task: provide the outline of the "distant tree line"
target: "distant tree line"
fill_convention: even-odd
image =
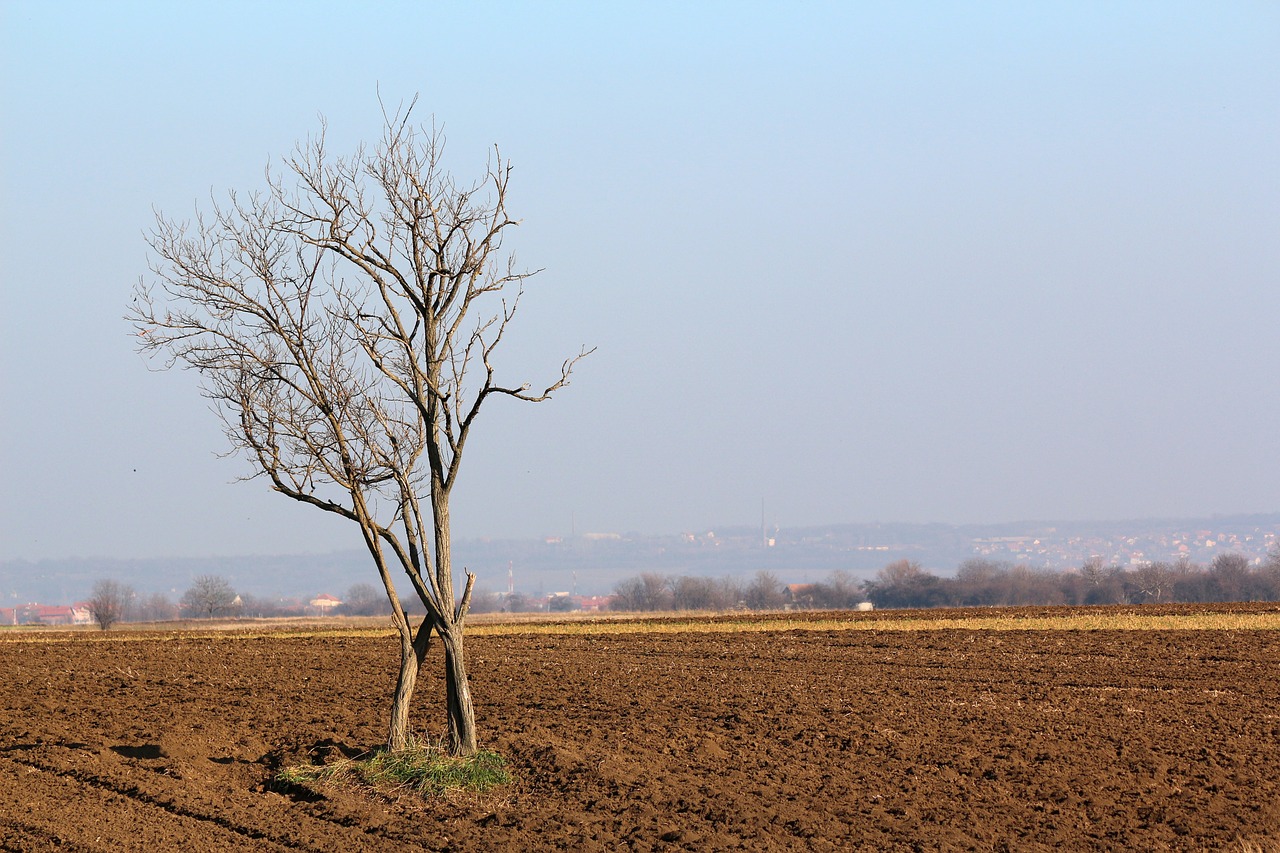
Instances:
[[[1259,565],[1238,554],[1222,553],[1206,566],[1185,561],[1147,563],[1130,567],[1110,566],[1097,559],[1070,570],[1039,569],[1020,564],[974,558],[963,562],[953,577],[937,576],[913,561],[899,560],[886,565],[871,580],[858,580],[838,571],[820,583],[783,585],[770,573],[762,571],[746,583],[734,578],[716,579],[646,573],[623,581],[615,587],[612,609],[624,611],[661,611],[751,609],[850,609],[865,601],[882,608],[1233,602],[1238,601],[1280,601],[1280,551],[1278,547]]]
[[[297,617],[315,615],[315,609],[305,600],[272,598],[237,592],[226,578],[215,575],[201,575],[194,578],[191,585],[180,597],[176,603],[164,593],[154,593],[141,598],[131,586],[109,579],[96,581],[88,600],[89,610],[98,626],[105,630],[117,623],[132,622],[160,622],[187,619]],[[382,591],[368,584],[357,584],[349,589],[341,605],[333,609],[336,614],[352,616],[378,616],[390,614],[390,604]]]
[[[1068,605],[1280,601],[1280,549],[1258,566],[1239,554],[1219,554],[1207,567],[1186,561],[1151,562],[1129,567],[1109,566],[1096,559],[1075,570],[1057,571],[973,558],[961,564],[954,577],[939,577],[906,560],[891,563],[865,584],[865,596],[879,608],[967,606]]]
[[[1239,554],[1221,553],[1207,566],[1185,561],[1147,563],[1123,568],[1092,559],[1077,569],[1053,570],[979,558],[964,561],[953,576],[938,576],[912,560],[891,561],[871,580],[859,580],[840,570],[818,583],[784,585],[772,572],[761,571],[749,578],[680,576],[646,573],[619,582],[613,591],[611,609],[631,612],[808,609],[852,609],[867,601],[877,608],[900,608],[1280,601],[1280,550],[1278,546],[1258,565]],[[161,592],[140,598],[130,586],[113,580],[98,580],[87,603],[95,621],[104,630],[119,622],[156,622],[180,619],[299,617],[315,614],[307,601],[264,598],[236,592],[225,577],[201,574],[175,603]],[[566,610],[574,608],[572,596],[538,598],[519,593],[503,595],[477,589],[472,612]],[[356,584],[333,612],[349,616],[385,616],[390,609],[386,596],[370,584]]]
[[[95,582],[88,603],[89,609],[94,622],[104,631],[119,622],[153,622],[178,619],[179,609],[164,593],[156,593],[141,598],[132,587],[116,580],[105,579]]]
[[[615,587],[611,609],[621,611],[674,611],[746,609],[761,610],[780,609],[792,603],[788,588],[770,572],[760,570],[748,581],[732,577],[714,578],[686,576],[670,577],[655,573],[647,573],[621,582]]]

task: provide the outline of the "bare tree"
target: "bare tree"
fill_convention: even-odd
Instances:
[[[355,616],[362,616],[385,615],[390,613],[386,595],[376,587],[366,583],[359,583],[350,587],[347,592],[339,611],[345,614]]]
[[[730,576],[718,579],[690,576],[668,577],[658,573],[647,573],[620,581],[615,587],[610,610],[641,612],[649,611],[728,610],[738,605],[743,596],[742,584]]]
[[[615,587],[612,609],[623,611],[635,611],[644,612],[670,610],[673,606],[673,599],[668,578],[658,573],[645,573],[637,577],[624,580]]]
[[[1084,604],[1119,604],[1126,603],[1128,598],[1124,583],[1124,572],[1119,566],[1107,566],[1100,556],[1092,556],[1081,567],[1080,574],[1085,580],[1086,591]]]
[[[930,607],[940,605],[945,599],[945,593],[939,578],[922,568],[918,562],[901,559],[889,563],[878,572],[876,579],[867,584],[868,597],[879,608]]]
[[[1131,573],[1138,593],[1144,601],[1155,603],[1164,602],[1171,594],[1174,585],[1175,575],[1175,570],[1169,563],[1158,561],[1144,563],[1136,567]]]
[[[744,599],[748,607],[753,610],[766,610],[781,609],[786,603],[788,597],[786,589],[776,577],[768,571],[759,570],[744,591]]]
[[[1241,554],[1233,553],[1220,553],[1213,558],[1208,571],[1211,582],[1215,590],[1215,601],[1245,601],[1251,599],[1250,568],[1249,560]]]
[[[736,598],[730,598],[726,593],[724,584],[713,578],[681,576],[671,580],[669,584],[672,595],[672,607],[676,610],[720,610],[729,608],[736,604]]]
[[[89,602],[89,609],[100,629],[105,631],[117,622],[125,619],[134,597],[134,590],[129,586],[114,580],[99,580],[94,584]]]
[[[957,568],[955,584],[961,604],[968,606],[1001,604],[1006,603],[1003,587],[1009,573],[1009,566],[998,561],[981,558],[971,558],[962,562]]]
[[[1259,582],[1263,586],[1266,600],[1280,600],[1280,542],[1270,550],[1267,558],[1258,571]]]
[[[141,601],[137,609],[137,618],[141,621],[163,621],[177,619],[178,609],[164,593],[154,593]]]
[[[410,698],[433,632],[441,638],[445,653],[448,744],[454,754],[476,751],[474,715],[464,656],[463,629],[475,580],[470,571],[458,596],[452,562],[450,502],[463,453],[483,403],[496,396],[538,403],[566,385],[584,350],[564,361],[557,376],[539,390],[500,382],[492,360],[517,312],[524,283],[533,273],[519,270],[502,249],[505,233],[517,224],[506,208],[511,167],[494,148],[485,175],[473,184],[457,183],[442,165],[445,138],[436,128],[409,124],[413,105],[385,116],[379,143],[342,158],[328,152],[324,132],[299,144],[257,194],[235,195],[188,224],[159,216],[151,237],[153,282],[139,284],[131,312],[141,350],[196,369],[223,419],[227,438],[281,494],[357,524],[384,587],[399,635],[401,662],[391,709],[388,747],[407,747]],[[407,615],[393,578],[401,572],[428,613],[421,621]]]
[[[192,585],[182,596],[179,603],[181,610],[188,615],[198,618],[212,618],[231,614],[235,608],[237,596],[229,582],[221,576],[209,575],[201,575],[194,578]]]
[[[497,593],[482,587],[476,587],[473,591],[470,613],[490,613],[502,610],[503,604],[502,597]]]
[[[827,580],[814,585],[812,593],[814,606],[835,609],[852,609],[863,600],[862,584],[846,571],[838,570],[831,574]]]

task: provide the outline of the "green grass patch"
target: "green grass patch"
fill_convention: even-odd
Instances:
[[[382,749],[361,757],[335,760],[319,765],[298,765],[285,768],[276,775],[277,781],[287,785],[313,788],[319,785],[332,785],[366,789],[380,794],[394,796],[410,793],[426,798],[448,796],[455,793],[484,794],[512,783],[513,779],[502,756],[484,749],[469,757],[453,757],[439,746],[416,744],[406,749],[397,751]]]

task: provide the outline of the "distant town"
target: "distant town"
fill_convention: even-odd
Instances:
[[[1187,519],[1098,522],[1027,522],[992,525],[906,524],[869,523],[787,528],[772,525],[742,526],[659,535],[596,532],[531,539],[462,540],[455,545],[455,563],[478,574],[478,601],[515,600],[548,606],[603,608],[622,582],[643,574],[746,580],[767,571],[788,587],[819,582],[836,572],[855,580],[871,580],[888,564],[904,560],[940,577],[952,576],[965,561],[977,559],[1040,570],[1069,570],[1087,565],[1132,568],[1154,563],[1208,565],[1221,554],[1239,555],[1247,565],[1259,566],[1280,549],[1280,513]],[[365,556],[357,550],[329,554],[128,560],[91,558],[0,562],[0,624],[74,624],[92,621],[86,603],[97,580],[111,579],[128,585],[142,602],[152,602],[155,618],[176,618],[181,597],[198,577],[220,577],[232,587],[246,616],[250,610],[328,613],[350,611],[349,592],[353,587],[378,584]]]

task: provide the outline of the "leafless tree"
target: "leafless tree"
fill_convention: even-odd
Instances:
[[[497,612],[503,609],[502,597],[497,593],[483,587],[476,587],[473,591],[470,613],[488,613]]]
[[[237,596],[233,588],[224,577],[213,575],[201,575],[195,577],[190,588],[183,594],[179,602],[180,608],[186,615],[198,618],[211,618],[230,615],[235,609]]]
[[[691,576],[681,576],[671,580],[669,584],[672,595],[672,607],[676,610],[723,610],[731,607],[738,602],[732,590],[726,590],[726,584],[716,579]]]
[[[788,597],[786,587],[770,572],[761,570],[757,572],[744,591],[744,599],[748,607],[753,610],[770,610],[782,608],[786,603]]]
[[[1266,561],[1259,567],[1259,578],[1267,593],[1266,597],[1271,601],[1280,600],[1280,542],[1269,551]]]
[[[955,584],[962,604],[968,606],[985,606],[1005,603],[1005,587],[1010,568],[1008,564],[993,560],[976,557],[964,561],[957,567]]]
[[[814,585],[812,593],[814,605],[821,608],[838,609],[851,609],[864,599],[862,584],[846,571],[837,569],[824,581]]]
[[[445,647],[448,741],[452,753],[463,755],[476,751],[474,715],[463,650],[463,629],[475,580],[469,572],[458,596],[452,562],[450,501],[465,448],[483,404],[494,396],[541,402],[566,385],[585,349],[563,362],[557,376],[540,389],[499,381],[493,359],[516,313],[528,273],[503,252],[503,237],[517,223],[506,210],[511,167],[494,148],[485,175],[474,183],[458,183],[443,166],[444,137],[436,128],[410,124],[413,104],[385,115],[380,141],[344,157],[331,155],[322,132],[296,146],[261,192],[231,196],[188,223],[159,216],[151,236],[153,280],[139,284],[131,312],[141,350],[197,370],[224,423],[228,440],[279,493],[357,524],[388,596],[399,635],[401,662],[392,704],[388,747],[407,747],[410,698],[433,631]],[[402,575],[428,612],[420,621],[407,615],[393,578]]]
[[[646,573],[625,579],[616,585],[610,608],[619,611],[642,612],[646,611],[729,610],[741,605],[746,593],[743,584],[732,576],[716,579],[693,576],[668,577],[658,573]]]
[[[340,609],[341,613],[354,616],[363,616],[386,615],[391,613],[386,594],[370,584],[364,583],[354,584],[349,588]]]
[[[163,621],[176,619],[178,615],[178,609],[164,593],[154,593],[141,601],[137,609],[137,618],[141,621]]]
[[[614,600],[610,608],[615,610],[644,612],[670,610],[674,604],[669,578],[658,573],[645,573],[637,577],[626,579],[615,586]]]
[[[1123,582],[1124,578],[1124,570],[1117,566],[1108,566],[1100,556],[1092,556],[1081,566],[1080,575],[1085,579],[1086,589],[1085,604],[1126,604],[1128,596]]]
[[[866,586],[868,597],[878,607],[928,607],[940,605],[945,598],[939,578],[924,569],[918,562],[901,559],[889,563],[878,572],[875,580],[868,582]]]
[[[1215,556],[1209,567],[1209,576],[1216,591],[1215,598],[1221,601],[1240,601],[1251,600],[1250,589],[1250,565],[1247,558],[1237,553],[1221,553]]]
[[[1135,568],[1131,573],[1139,595],[1146,601],[1154,603],[1160,603],[1166,601],[1170,596],[1174,585],[1175,575],[1175,569],[1168,563],[1160,561],[1144,563]]]
[[[115,580],[99,580],[94,584],[89,602],[90,612],[101,630],[107,630],[114,624],[125,619],[134,597],[134,592],[131,587]]]

